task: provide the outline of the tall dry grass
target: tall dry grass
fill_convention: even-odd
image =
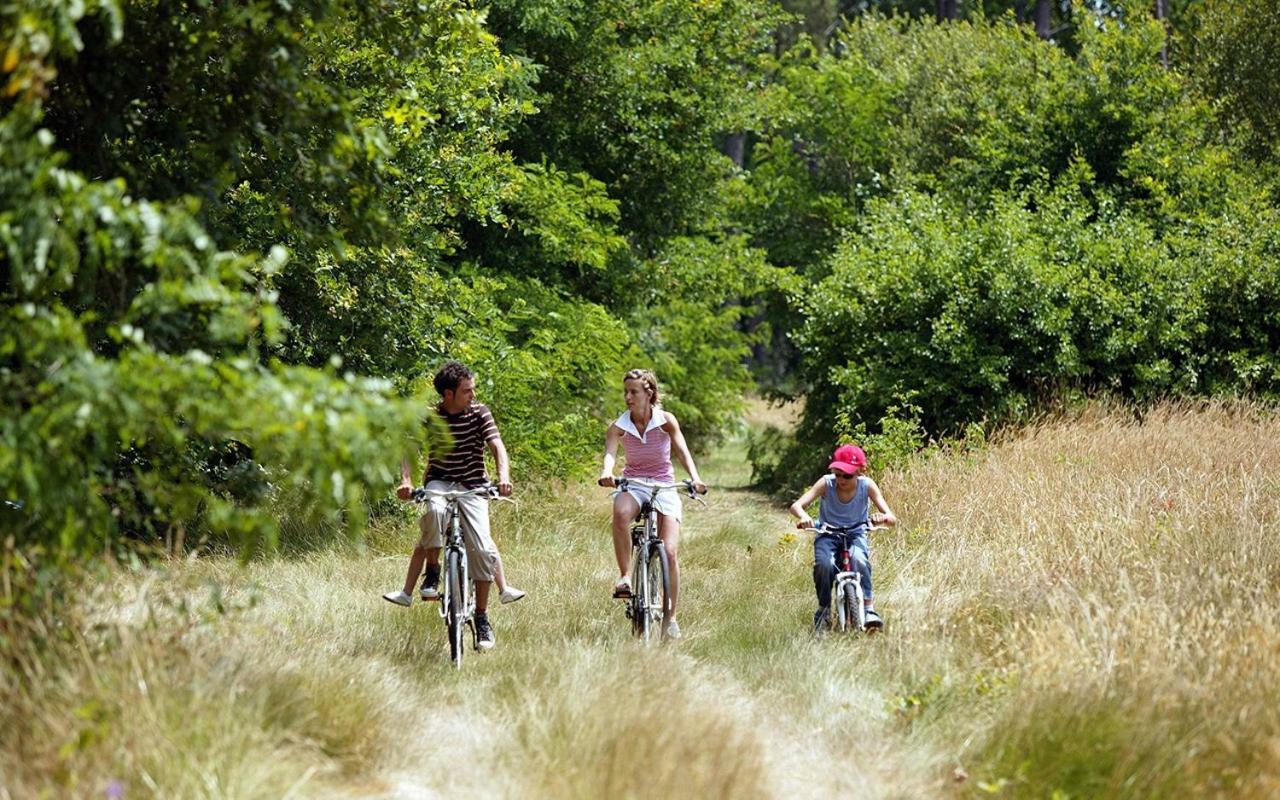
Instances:
[[[495,509],[495,526],[512,581],[531,591],[528,600],[492,611],[499,647],[452,672],[435,607],[393,608],[378,595],[400,584],[413,527],[409,520],[380,522],[363,548],[345,546],[238,567],[231,559],[203,558],[117,573],[112,582],[67,599],[65,622],[76,634],[0,684],[0,796],[101,796],[115,780],[128,797],[595,797],[966,796],[1272,796],[1279,790],[1280,562],[1275,545],[1280,509],[1280,421],[1262,406],[1238,404],[1164,407],[1140,420],[1107,406],[1003,435],[982,452],[934,453],[879,479],[903,526],[873,540],[878,604],[888,619],[888,634],[871,639],[811,638],[810,543],[788,533],[786,514],[746,491],[722,487],[744,483],[749,470],[736,443],[701,465],[719,487],[708,508],[687,510],[681,619],[687,638],[677,646],[646,650],[630,641],[621,609],[607,597],[613,574],[606,495],[591,486],[519,487],[520,507]]]

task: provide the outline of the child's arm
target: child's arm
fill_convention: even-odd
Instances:
[[[870,515],[870,521],[874,524],[879,525],[894,526],[897,522],[896,516],[887,504],[878,486],[873,479],[868,478],[868,496],[881,513]]]
[[[607,430],[602,470],[597,483],[603,486],[611,487],[615,485],[613,475],[618,445],[621,438],[622,432],[615,424],[610,424]]]
[[[789,507],[790,513],[797,518],[797,528],[804,529],[813,527],[813,520],[805,510],[816,498],[825,496],[826,482],[825,477],[820,479]]]

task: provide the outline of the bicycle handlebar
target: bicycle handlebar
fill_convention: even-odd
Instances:
[[[846,534],[855,533],[861,530],[865,530],[869,532],[875,530],[883,530],[888,528],[888,526],[873,524],[869,517],[861,522],[851,526],[840,526],[827,524],[815,523],[808,529],[821,533]]]
[[[483,497],[490,500],[502,500],[514,502],[507,498],[501,496],[497,487],[491,483],[469,489],[444,491],[438,490],[431,490],[424,487],[417,487],[413,489],[410,499],[415,502],[421,503],[431,498],[456,499],[468,496],[474,496]]]
[[[641,478],[631,478],[623,477],[614,479],[615,487],[613,495],[626,491],[627,487],[632,484],[650,489],[655,492],[670,489],[684,489],[691,499],[702,501],[698,494],[707,494],[707,488],[698,493],[694,482],[690,479],[674,483],[662,483]]]

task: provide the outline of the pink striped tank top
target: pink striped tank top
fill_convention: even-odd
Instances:
[[[661,427],[666,421],[666,415],[658,408],[654,408],[651,418],[644,432],[638,431],[630,416],[630,412],[624,411],[615,424],[624,432],[622,438],[626,463],[622,476],[630,478],[642,478],[673,483],[675,475],[670,456],[671,446],[671,436]]]

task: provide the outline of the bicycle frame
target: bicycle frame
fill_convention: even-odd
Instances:
[[[860,531],[881,530],[883,526],[874,526],[868,518],[862,523],[851,526],[814,526],[813,530],[818,534],[829,533],[837,536],[839,544],[836,554],[837,572],[833,580],[832,597],[833,628],[838,631],[850,630],[860,633],[867,631],[866,620],[865,596],[861,583],[860,573],[853,568],[850,544],[853,536]]]
[[[632,538],[632,595],[627,604],[626,615],[631,621],[634,635],[646,643],[658,638],[654,631],[655,623],[659,631],[670,615],[669,566],[665,546],[658,534],[658,512],[654,500],[659,491],[671,489],[685,489],[693,499],[698,499],[693,482],[688,480],[678,483],[662,483],[633,478],[616,479],[617,488],[610,495],[616,497],[632,485],[652,490],[651,500],[642,504],[631,530]]]
[[[473,648],[478,649],[477,633],[474,622],[475,608],[474,586],[470,578],[465,543],[461,531],[460,498],[468,496],[477,496],[492,500],[497,497],[495,487],[485,486],[459,491],[442,491],[419,488],[413,491],[413,500],[421,505],[433,498],[445,499],[446,515],[439,615],[444,620],[450,641],[451,659],[456,668],[460,668],[463,658],[462,633],[464,628],[471,630]]]

